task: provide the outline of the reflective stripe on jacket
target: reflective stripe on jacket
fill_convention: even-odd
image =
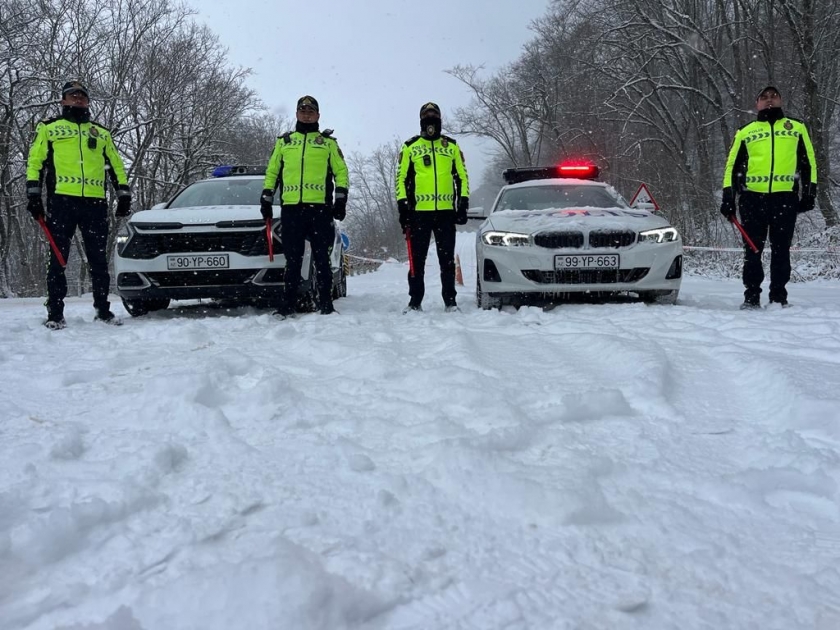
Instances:
[[[273,190],[280,188],[282,205],[306,204],[332,204],[333,188],[349,189],[348,170],[337,142],[334,138],[315,132],[304,133],[292,132],[278,138],[267,167],[263,188]]]
[[[800,120],[784,117],[772,122],[755,120],[738,130],[729,153],[724,172],[723,188],[731,187],[735,191],[746,190],[761,193],[794,191],[798,172],[801,186],[817,185],[817,171],[814,150],[806,127]]]
[[[396,193],[397,201],[407,199],[416,211],[454,210],[457,198],[462,197],[469,197],[469,183],[462,153],[455,140],[446,136],[434,140],[417,136],[405,142],[401,150],[396,176]]]
[[[105,199],[106,166],[110,168],[115,187],[122,186],[127,189],[128,183],[124,166],[115,146],[110,131],[94,122],[77,123],[64,118],[55,118],[38,124],[35,138],[29,152],[27,168],[27,181],[33,182],[40,181],[42,175],[46,174],[48,193],[80,197]]]

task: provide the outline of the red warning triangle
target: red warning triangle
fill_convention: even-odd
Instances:
[[[654,211],[659,211],[660,208],[647,187],[645,183],[641,183],[638,189],[634,195],[629,205],[634,208],[644,204],[653,206]]]

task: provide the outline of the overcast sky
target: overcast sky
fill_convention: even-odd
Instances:
[[[203,2],[188,0],[199,13],[197,19],[206,23],[216,32],[234,64],[252,68],[255,74],[248,83],[269,107],[291,117],[298,96],[311,93],[320,103],[322,128],[333,128],[344,152],[369,152],[396,137],[402,140],[419,133],[419,107],[427,101],[436,101],[442,108],[445,126],[447,115],[470,102],[469,90],[444,71],[460,64],[485,65],[487,74],[518,58],[523,45],[533,37],[529,24],[546,13],[550,0],[427,0],[420,2],[401,0],[333,0],[268,3],[251,0],[210,0]],[[460,138],[475,185],[486,162],[483,156],[488,145],[473,139]]]

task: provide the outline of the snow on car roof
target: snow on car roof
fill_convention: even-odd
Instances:
[[[533,187],[564,185],[582,185],[597,186],[611,188],[611,186],[605,182],[595,181],[588,179],[564,178],[551,178],[549,179],[537,179],[525,181],[514,184],[510,184],[503,187],[505,189]]]

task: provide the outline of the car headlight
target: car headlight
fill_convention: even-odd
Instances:
[[[530,236],[526,234],[496,231],[489,231],[482,234],[481,238],[484,243],[488,245],[497,246],[518,247],[530,245]]]
[[[121,227],[116,237],[116,246],[118,252],[121,256],[135,232],[134,228],[132,227],[130,223],[127,223]]]
[[[672,227],[668,227],[644,231],[639,233],[639,237],[638,242],[662,243],[673,242],[679,239],[679,235],[676,229]]]

